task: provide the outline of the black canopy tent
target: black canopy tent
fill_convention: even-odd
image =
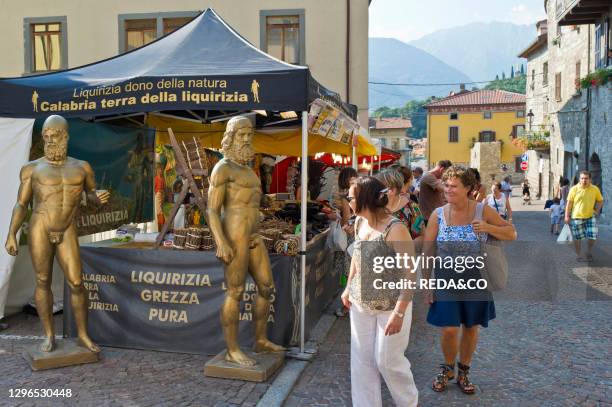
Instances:
[[[211,9],[207,9],[181,28],[147,45],[108,59],[73,69],[40,75],[0,80],[0,95],[11,95],[0,99],[0,117],[35,118],[55,113],[68,117],[94,117],[139,112],[190,110],[195,112],[208,110],[221,111],[266,110],[271,111],[306,111],[309,103],[319,97],[332,102],[350,116],[356,119],[356,107],[342,102],[338,94],[330,91],[315,80],[307,67],[288,64],[263,52],[251,44],[228,25]]]
[[[145,46],[105,60],[64,71],[24,77],[0,79],[0,117],[25,118],[41,118],[52,114],[90,119],[111,118],[138,113],[159,112],[206,122],[214,117],[209,116],[210,111],[221,111],[223,116],[229,116],[228,112],[241,112],[255,110],[301,112],[302,138],[301,183],[307,185],[308,141],[307,110],[310,103],[318,98],[329,101],[353,119],[357,116],[357,107],[343,102],[338,94],[327,89],[315,80],[307,67],[288,64],[265,53],[248,42],[211,9],[207,9],[181,28]],[[306,227],[301,227],[301,261],[300,354],[304,357],[305,313]],[[306,225],[307,188],[302,188],[301,222]]]

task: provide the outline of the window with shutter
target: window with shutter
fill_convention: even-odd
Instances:
[[[562,100],[561,83],[561,73],[557,73],[555,76],[555,98],[557,102],[560,102]]]
[[[459,129],[459,127],[455,126],[453,126],[449,128],[449,143],[458,143]]]
[[[491,131],[481,131],[479,134],[479,142],[491,142],[495,141],[495,132]]]
[[[514,138],[518,137],[523,135],[524,133],[525,126],[523,125],[514,125],[513,128],[511,137]]]
[[[543,65],[543,86],[547,86],[548,84],[548,62],[544,62]]]

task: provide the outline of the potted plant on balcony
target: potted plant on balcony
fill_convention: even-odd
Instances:
[[[590,87],[595,87],[602,86],[612,81],[612,68],[601,68],[591,73],[590,73],[580,80],[580,86],[582,89],[586,89]]]

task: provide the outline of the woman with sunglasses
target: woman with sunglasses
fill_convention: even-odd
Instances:
[[[388,202],[387,208],[392,215],[402,221],[409,228],[412,239],[417,239],[424,233],[425,225],[424,219],[417,204],[410,199],[410,195],[403,193],[411,183],[412,177],[410,170],[404,166],[404,173],[397,169],[386,169],[375,176],[389,189],[388,195]]]
[[[340,210],[340,215],[339,220],[344,230],[347,234],[347,242],[349,245],[352,243],[354,234],[351,218],[353,215],[347,199],[347,195],[349,190],[350,184],[357,179],[358,175],[357,171],[351,167],[345,167],[340,170],[338,178],[338,193],[335,202],[335,207]],[[350,265],[350,258],[346,252],[336,251],[334,254],[334,266],[341,278],[344,285],[348,276]],[[347,315],[349,310],[343,304],[335,312],[335,316],[342,317]]]
[[[384,378],[395,404],[399,406],[417,406],[418,393],[405,352],[409,342],[412,314],[412,290],[377,290],[370,282],[382,275],[375,267],[377,258],[393,257],[397,254],[413,256],[412,241],[407,227],[400,221],[392,216],[386,208],[388,202],[387,189],[384,184],[374,177],[360,178],[351,185],[347,199],[352,210],[357,216],[355,224],[355,242],[347,288],[341,297],[345,307],[350,308],[351,326],[351,388],[353,405],[357,407],[382,407],[380,375]],[[415,277],[411,270],[398,268],[399,274],[409,279]],[[383,273],[392,272],[383,269]]]

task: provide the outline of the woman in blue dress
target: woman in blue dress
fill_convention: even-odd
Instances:
[[[434,250],[438,258],[469,256],[480,256],[480,245],[489,238],[501,240],[516,240],[516,231],[514,227],[499,216],[496,210],[468,198],[476,184],[473,173],[462,167],[452,166],[443,174],[444,192],[448,204],[435,210],[430,217],[423,241],[430,242],[430,255]],[[440,392],[445,390],[450,380],[455,378],[455,366],[457,355],[459,356],[457,383],[464,393],[473,395],[476,386],[470,381],[469,372],[472,357],[477,345],[480,326],[487,327],[489,321],[495,318],[495,308],[492,296],[487,289],[463,291],[449,290],[426,291],[426,300],[430,305],[427,320],[430,324],[441,328],[441,346],[445,362],[440,365],[440,371],[432,385],[434,391]],[[459,263],[455,262],[454,268],[445,268],[439,265],[434,269],[435,278],[462,280],[481,278],[479,268],[475,266],[458,268]],[[424,278],[429,278],[428,270],[424,268]]]

